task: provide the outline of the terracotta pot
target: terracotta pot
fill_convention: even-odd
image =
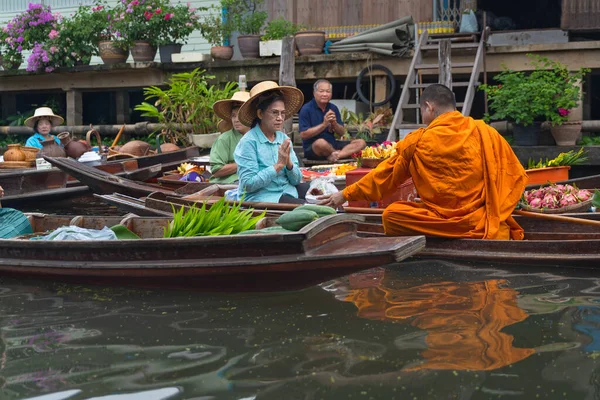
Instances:
[[[49,138],[49,139],[42,141],[42,149],[40,149],[38,153],[37,158],[41,158],[42,156],[59,157],[65,158],[67,156],[65,150],[61,146],[57,144],[53,137]]]
[[[177,54],[181,53],[182,45],[183,44],[168,44],[166,45],[161,45],[159,48],[160,55],[160,59],[161,63],[167,63],[172,62],[172,54]]]
[[[157,48],[153,46],[148,42],[144,41],[134,41],[134,43],[130,50],[133,58],[134,62],[152,62],[156,56]]]
[[[100,41],[98,45],[99,54],[105,65],[106,64],[110,64],[123,63],[128,59],[129,50],[121,48],[115,45],[115,43],[111,41]]]
[[[90,149],[88,148],[87,144],[81,143],[82,142],[72,140],[69,132],[63,132],[57,135],[62,144],[68,157],[72,158],[77,159],[86,152]]]
[[[319,54],[323,53],[323,50],[325,42],[325,32],[321,31],[303,31],[295,34],[295,41],[300,55],[308,55]]]
[[[22,146],[21,149],[25,154],[26,158],[26,161],[35,161],[38,151],[39,153],[39,148],[35,147],[26,146]]]
[[[138,140],[134,140],[122,145],[118,152],[130,154],[138,157],[147,155],[150,149],[150,145],[143,141]]]
[[[20,162],[27,161],[27,159],[26,155],[21,149],[21,145],[19,144],[8,144],[8,149],[4,154],[4,161],[15,162]]]
[[[551,127],[551,133],[555,140],[557,145],[562,146],[571,146],[576,145],[577,140],[580,138],[582,126],[582,121],[568,121],[561,124],[563,125],[559,125]]]
[[[232,58],[233,54],[233,46],[214,46],[210,48],[210,53],[214,60],[229,60]]]
[[[160,145],[161,152],[164,153],[171,152],[179,150],[179,147],[176,145],[172,143],[164,143]]]
[[[240,52],[244,58],[259,58],[259,49],[260,35],[242,35],[238,37],[238,43]]]

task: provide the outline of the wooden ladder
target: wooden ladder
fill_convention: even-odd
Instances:
[[[463,101],[457,102],[457,109],[467,117],[470,113],[475,93],[479,84],[478,79],[483,66],[485,48],[485,31],[483,31],[479,42],[457,42],[450,39],[443,39],[431,38],[426,31],[419,38],[400,97],[388,137],[388,140],[393,141],[405,137],[408,133],[425,125],[420,123],[420,114],[419,95],[421,90],[433,84],[431,83],[423,83],[421,71],[428,71],[437,70],[439,77],[438,83],[443,84],[453,89],[459,87],[466,87],[467,90]],[[462,53],[475,51],[474,62],[451,63],[451,55],[453,51]],[[452,81],[452,68],[471,69],[469,81]],[[423,64],[423,53],[432,50],[438,50],[438,64]],[[405,111],[415,109],[416,115],[416,123],[405,122]]]

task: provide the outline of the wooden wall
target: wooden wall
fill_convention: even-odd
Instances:
[[[313,27],[376,24],[382,24],[396,20],[402,17],[411,15],[415,21],[430,21],[433,15],[432,4],[431,0],[266,0],[265,4],[269,14],[269,20],[281,16],[291,21]]]
[[[562,0],[562,9],[561,28],[567,30],[589,30],[596,31],[600,30],[600,0]]]

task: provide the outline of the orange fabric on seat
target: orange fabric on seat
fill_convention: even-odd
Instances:
[[[527,175],[510,146],[496,130],[479,120],[463,116],[457,111],[442,114],[427,127],[414,131],[397,144],[397,154],[383,162],[358,182],[346,188],[343,193],[346,199],[376,201],[393,192],[408,178],[412,177],[422,203],[396,202],[387,207],[382,218],[385,231],[387,235],[410,235],[419,234],[455,238],[500,239],[523,239],[523,230],[514,220],[511,215],[527,183]]]

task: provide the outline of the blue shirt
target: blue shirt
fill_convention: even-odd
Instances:
[[[34,147],[41,149],[43,147],[41,142],[45,140],[47,140],[44,136],[37,132],[35,134],[27,139],[25,146]],[[61,143],[57,136],[54,136],[55,141],[60,145],[61,145]]]
[[[333,110],[336,116],[337,122],[340,126],[344,126],[340,112],[337,106],[329,102],[326,106],[324,111],[318,106],[314,98],[310,102],[306,103],[301,109],[299,113],[299,131],[303,132],[322,123],[325,115],[329,110]],[[313,142],[320,138],[324,139],[328,142],[335,148],[335,137],[333,132],[329,132],[329,128],[325,128],[321,133],[303,141],[303,148],[305,153],[312,149]]]
[[[234,152],[234,160],[238,166],[239,186],[240,195],[245,191],[245,201],[266,202],[278,203],[281,196],[285,194],[298,198],[298,193],[296,187],[301,181],[302,177],[297,156],[291,147],[290,152],[293,167],[290,171],[285,167],[277,173],[274,167],[278,159],[278,148],[288,138],[283,132],[277,131],[274,142],[268,140],[258,124],[242,137]]]

